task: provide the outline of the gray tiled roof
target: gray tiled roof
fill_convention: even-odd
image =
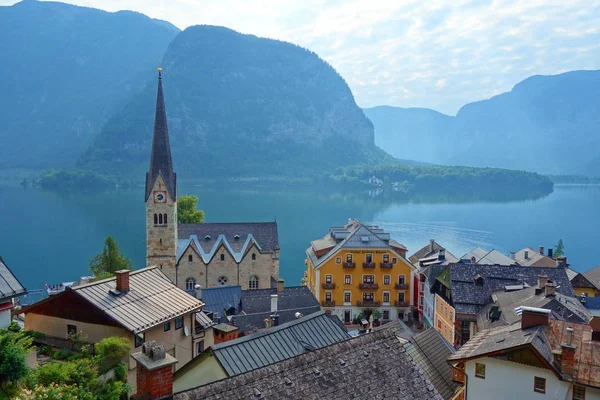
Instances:
[[[457,314],[464,314],[477,315],[483,307],[492,302],[491,293],[504,290],[505,286],[522,284],[526,283],[530,286],[538,286],[538,275],[546,275],[559,286],[556,292],[572,297],[576,296],[564,268],[548,267],[526,267],[514,265],[483,265],[456,263],[450,265],[450,273],[452,302]],[[478,287],[473,280],[476,275],[480,275],[483,279],[483,285]]]
[[[324,347],[350,338],[350,335],[331,318],[321,311],[261,332],[212,346],[212,351],[214,355],[229,376],[239,375],[304,353],[308,351]]]
[[[416,361],[427,377],[432,383],[443,398],[447,400],[453,396],[458,385],[452,381],[452,367],[446,362],[447,358],[455,352],[454,348],[445,340],[437,330],[433,329],[428,329],[411,338],[407,344],[406,349],[411,358]]]
[[[156,267],[151,267],[130,272],[129,282],[130,290],[124,294],[116,296],[109,292],[116,288],[116,277],[110,278],[68,289],[73,291],[128,330],[134,333],[142,332],[164,322],[200,309],[203,303],[176,286]]]
[[[0,302],[6,301],[14,297],[22,295],[26,293],[26,290],[21,284],[18,280],[13,274],[5,263],[0,258]]]
[[[374,332],[335,344],[241,375],[176,394],[174,400],[206,400],[227,399],[231,400],[252,399],[341,399],[372,399],[441,400],[442,398],[417,364],[406,350],[405,344],[396,338],[395,331],[400,326],[393,322],[377,328]]]

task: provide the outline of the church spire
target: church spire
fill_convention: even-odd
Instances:
[[[159,175],[161,175],[167,190],[173,201],[177,200],[176,185],[176,175],[173,170],[167,123],[162,84],[162,68],[158,68],[158,86],[154,128],[150,166],[149,171],[146,176],[146,180],[145,201],[147,201]]]

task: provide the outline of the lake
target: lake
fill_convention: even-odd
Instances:
[[[409,197],[401,201],[382,200],[360,192],[329,193],[316,189],[251,189],[235,190],[190,186],[179,187],[180,194],[196,194],[200,199],[199,207],[205,211],[207,222],[278,221],[281,251],[280,272],[287,285],[298,285],[303,274],[305,253],[310,241],[326,234],[330,225],[341,225],[350,217],[377,224],[391,233],[392,237],[407,246],[411,254],[434,238],[458,257],[477,246],[507,253],[531,245],[535,250],[540,245],[552,247],[562,238],[571,268],[582,271],[600,265],[600,255],[596,254],[600,216],[600,186],[556,186],[553,193],[535,200],[491,201],[472,201],[468,199]],[[88,274],[89,260],[101,251],[105,238],[111,234],[119,243],[122,253],[131,258],[136,268],[144,267],[145,245],[143,188],[97,193],[58,194],[34,188],[14,186],[0,186],[4,195],[0,204],[0,255],[28,289],[42,288],[45,282],[51,284],[74,280]]]

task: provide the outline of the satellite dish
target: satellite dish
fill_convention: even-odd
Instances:
[[[184,334],[186,337],[189,336],[189,330],[188,326],[184,326]]]

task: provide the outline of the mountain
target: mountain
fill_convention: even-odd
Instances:
[[[170,42],[180,32],[176,27],[163,21],[154,20],[138,13],[127,11],[110,13],[94,9],[52,2],[27,0],[11,6],[0,7],[0,46],[2,53],[3,82],[0,100],[0,168],[45,168],[51,166],[72,166],[77,157],[87,148],[107,118],[147,81],[148,72],[154,70]]]
[[[574,71],[552,76],[533,76],[515,85],[512,90],[489,99],[468,104],[462,107],[455,117],[446,117],[432,111],[428,115],[419,109],[407,109],[387,108],[383,118],[378,108],[365,110],[366,115],[373,119],[376,131],[376,143],[386,140],[388,151],[394,155],[451,165],[485,166],[527,170],[551,174],[577,174],[600,175],[600,161],[597,150],[600,144],[600,71]]]
[[[180,33],[169,46],[163,59],[163,83],[174,164],[180,178],[283,176],[299,176],[315,174],[338,166],[394,162],[391,157],[375,146],[373,126],[356,104],[351,91],[344,79],[328,64],[311,51],[289,43],[239,33],[222,27],[208,26],[193,26]],[[94,142],[78,162],[79,167],[109,174],[127,173],[142,177],[149,163],[157,75],[152,74],[143,90],[136,94],[129,103],[109,119]]]

